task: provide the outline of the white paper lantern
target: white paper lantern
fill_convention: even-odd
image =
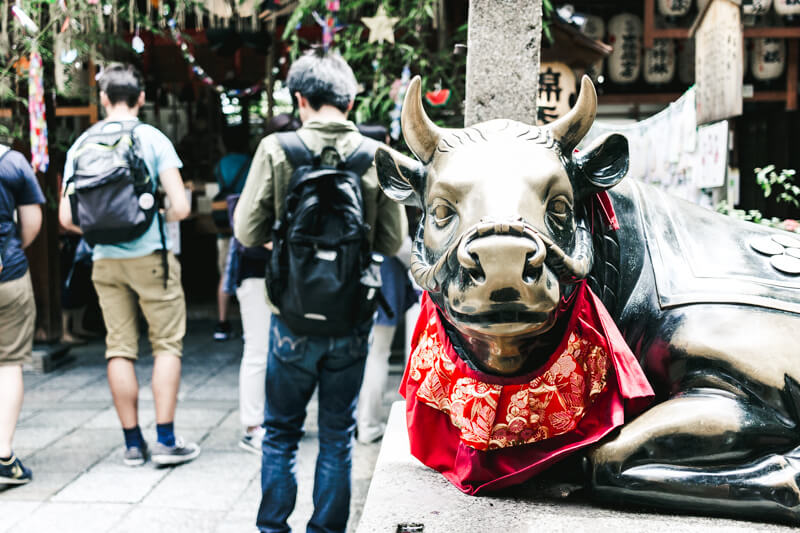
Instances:
[[[652,48],[645,50],[644,59],[644,67],[643,75],[645,82],[651,85],[662,85],[671,82],[674,78],[676,66],[675,47],[674,41],[670,39],[656,39]]]
[[[771,5],[772,0],[742,0],[742,13],[747,16],[762,15],[768,11]]]
[[[777,14],[781,16],[788,17],[792,17],[800,15],[800,1],[796,0],[774,0],[774,9]]]
[[[697,5],[698,13],[702,12],[705,8],[705,7],[709,2],[711,0],[697,0]]]
[[[638,16],[626,13],[613,16],[608,22],[608,40],[614,49],[608,58],[608,69],[610,79],[615,83],[624,85],[633,83],[638,79],[642,62],[642,23]]]
[[[689,10],[691,6],[691,0],[658,0],[659,13],[667,17],[679,17],[685,15]]]
[[[786,48],[784,39],[766,38],[754,38],[752,53],[750,59],[750,64],[753,77],[757,80],[762,81],[774,80],[782,75],[786,61]]]
[[[565,115],[571,108],[570,101],[572,97],[576,95],[577,80],[574,73],[569,66],[561,62],[543,62],[540,66],[537,105],[537,124],[544,124],[549,123]]]

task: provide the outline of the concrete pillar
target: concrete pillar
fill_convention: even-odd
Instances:
[[[542,28],[542,0],[469,0],[465,126],[497,118],[508,118],[531,124],[536,124],[536,109]]]

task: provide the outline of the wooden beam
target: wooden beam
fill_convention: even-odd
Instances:
[[[684,28],[676,27],[674,28],[653,28],[651,34],[653,37],[653,39],[688,39],[690,30],[689,28]]]
[[[679,99],[682,93],[637,93],[633,94],[629,93],[604,94],[598,95],[598,100],[599,104],[665,104],[673,102]]]
[[[96,113],[96,108],[90,105],[88,106],[56,107],[55,112],[56,117],[80,116],[84,116],[91,117],[93,113]]]
[[[645,49],[653,48],[655,38],[654,34],[655,26],[655,0],[644,0],[643,34],[643,45]]]
[[[743,34],[745,38],[778,38],[795,39],[800,38],[800,27],[785,27],[744,27]]]
[[[788,50],[788,54],[786,78],[786,110],[791,111],[797,110],[798,106],[798,66],[800,41],[796,39],[792,39],[787,41]]]

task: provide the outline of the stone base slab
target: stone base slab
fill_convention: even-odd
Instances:
[[[534,482],[494,495],[473,497],[463,494],[437,472],[424,466],[411,456],[405,420],[405,402],[395,402],[393,406],[357,533],[396,533],[400,524],[423,524],[425,533],[482,533],[492,531],[517,532],[562,532],[566,533],[612,531],[616,533],[668,533],[691,532],[715,533],[728,532],[787,532],[796,530],[786,526],[706,517],[670,515],[603,507],[574,492],[575,486],[556,482]]]

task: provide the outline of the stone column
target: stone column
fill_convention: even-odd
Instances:
[[[542,26],[542,0],[469,0],[465,126],[497,118],[508,118],[535,125]]]

